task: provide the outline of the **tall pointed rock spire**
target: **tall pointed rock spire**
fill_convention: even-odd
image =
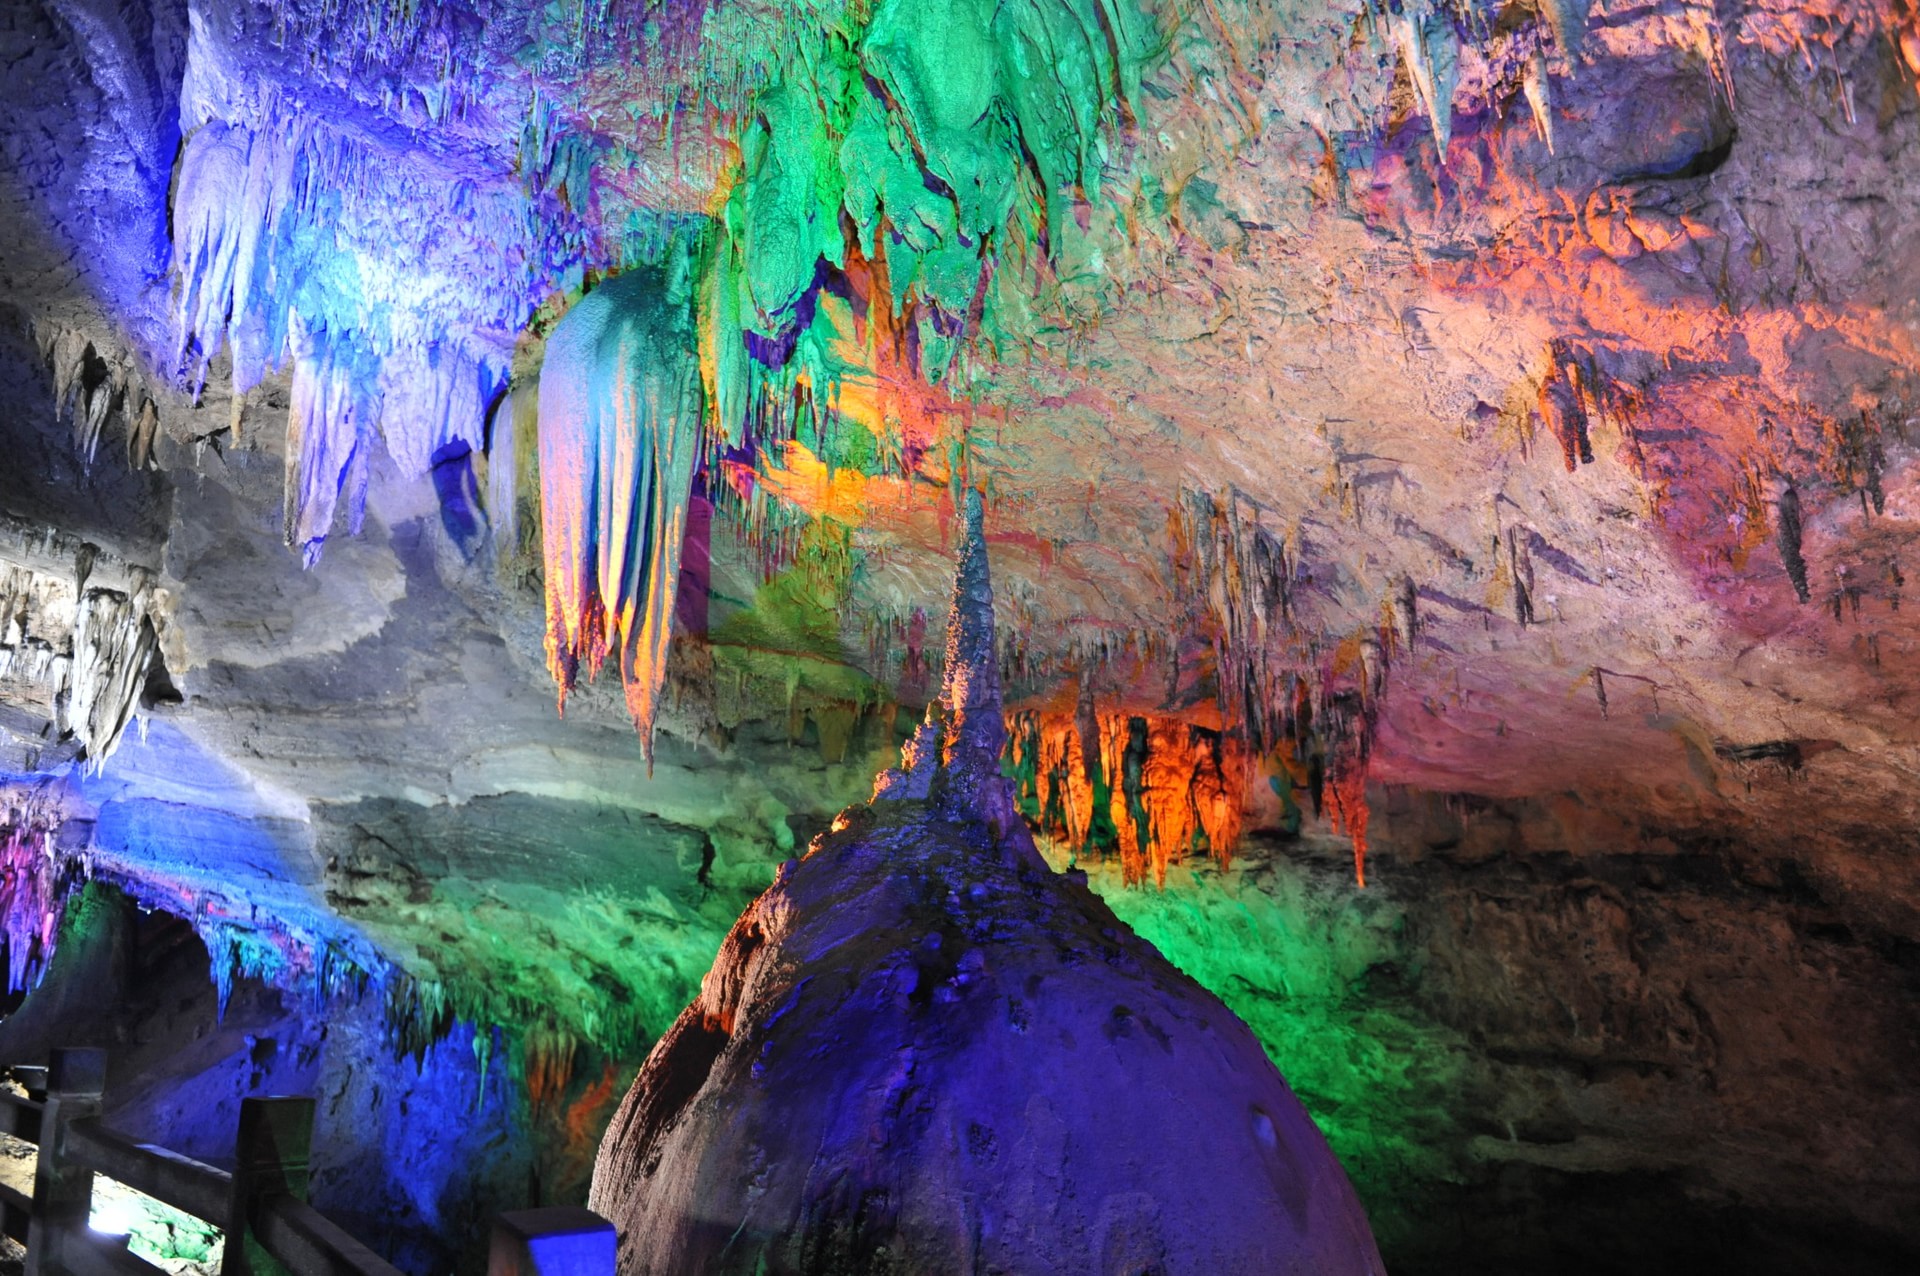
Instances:
[[[941,698],[945,706],[947,725],[944,764],[962,789],[983,778],[996,776],[1006,737],[998,665],[993,597],[983,526],[983,499],[977,490],[968,489],[965,505],[965,531],[950,610]]]
[[[1012,787],[999,771],[1006,735],[997,651],[993,596],[984,531],[983,497],[977,490],[968,490],[964,506],[964,532],[950,609],[941,696],[929,707],[924,721],[903,749],[900,767],[883,772],[876,780],[875,800],[929,800],[944,819],[986,826],[994,843],[1011,848],[1030,867],[1045,868],[1016,809]]]

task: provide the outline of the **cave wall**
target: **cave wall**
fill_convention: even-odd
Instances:
[[[1166,892],[1122,890],[1111,863],[1092,872],[1121,917],[1222,996],[1257,1032],[1354,1177],[1392,1270],[1640,1270],[1895,1271],[1911,1259],[1907,1206],[1913,1173],[1912,946],[1854,931],[1789,863],[1757,861],[1735,844],[1572,854],[1552,844],[1481,857],[1416,841],[1381,852],[1373,886],[1354,891],[1339,846],[1261,845],[1225,873],[1205,866],[1181,873]],[[1493,809],[1445,821],[1454,829],[1504,825],[1512,813]]]
[[[487,1209],[579,1195],[595,1126],[691,991],[740,907],[872,780],[931,694],[958,489],[986,485],[1017,782],[1058,863],[1074,857],[1124,918],[1250,1022],[1354,1175],[1394,1270],[1699,1268],[1900,1270],[1915,1254],[1917,1094],[1914,636],[1902,565],[1913,558],[1915,15],[1909,4],[1470,5],[1407,36],[1363,5],[1141,6],[1165,46],[1134,59],[1098,182],[1047,207],[1056,254],[994,276],[1032,304],[952,362],[952,315],[886,310],[877,264],[806,221],[835,266],[745,263],[726,279],[799,290],[787,312],[728,320],[768,398],[702,463],[646,759],[618,676],[580,678],[556,713],[537,433],[545,341],[589,287],[683,242],[734,152],[688,86],[737,104],[756,92],[677,23],[576,37],[529,11],[361,40],[315,36],[321,5],[281,5],[312,58],[273,46],[266,7],[67,0],[8,8],[0,156],[0,512],[49,598],[108,588],[123,605],[114,652],[155,654],[126,685],[124,732],[73,725],[47,678],[0,671],[8,829],[56,830],[64,884],[90,877],[186,920],[209,955],[191,1021],[230,1014],[195,1061],[153,1071],[139,1120],[195,1140],[186,1111],[283,1084],[324,1094],[334,1204],[428,1271]],[[239,344],[182,343],[185,138],[327,117],[343,247],[373,284],[315,258],[301,300],[339,326],[369,297],[431,315],[475,367],[461,413],[447,396],[360,430],[336,511],[289,549],[288,474],[303,475],[301,362],[247,370]],[[412,211],[467,181],[515,236],[466,296],[448,283],[476,250]],[[838,414],[811,419],[779,398],[832,373]],[[676,142],[606,122],[672,101]],[[638,81],[608,69],[658,37],[678,51]],[[372,1174],[384,1156],[424,1166],[408,1183]],[[1084,759],[1102,738],[1104,800]]]

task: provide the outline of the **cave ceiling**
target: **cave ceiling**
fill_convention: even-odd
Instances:
[[[1902,606],[1920,521],[1920,288],[1920,20],[1907,0],[1582,3],[1159,2],[598,4],[50,0],[5,18],[4,274],[9,412],[0,533],[5,769],[36,785],[65,775],[101,858],[163,894],[240,914],[239,870],[324,943],[384,945],[420,978],[485,977],[485,946],[422,901],[462,890],[579,938],[601,907],[655,936],[645,960],[698,970],[701,946],[675,928],[674,873],[746,880],[852,799],[931,693],[961,492],[983,489],[1018,767],[1070,767],[1064,736],[1101,734],[1111,775],[1140,721],[1149,783],[1186,812],[1133,875],[1309,811],[1309,828],[1369,840],[1385,869],[1442,836],[1408,793],[1528,811],[1516,836],[1578,852],[1626,842],[1773,847],[1884,927],[1916,930],[1916,609]],[[642,459],[591,449],[596,394],[640,421]],[[153,850],[159,808],[201,820],[191,853]],[[586,337],[586,302],[638,297]],[[613,389],[593,361],[610,349],[635,372]]]

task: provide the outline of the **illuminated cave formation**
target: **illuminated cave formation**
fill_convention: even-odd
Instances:
[[[809,1270],[1002,1271],[1295,1270],[1363,1276],[1383,1271],[1359,1203],[1322,1138],[1247,1030],[1221,1003],[1131,933],[1079,878],[1053,872],[1038,853],[998,765],[1006,738],[980,496],[969,492],[939,706],[865,805],[847,808],[736,922],[696,997],[652,1051],[601,1144],[589,1202],[620,1227],[622,1273]],[[1181,1096],[1177,1101],[1111,1105],[1113,1094]]]
[[[690,315],[691,297],[684,261],[667,272],[636,268],[584,296],[555,327],[542,360],[538,429],[548,616],[547,661],[563,697],[575,685],[583,659],[590,679],[613,653],[631,713],[651,761],[652,736],[668,647],[701,425],[698,358]]]
[[[495,1214],[593,1200],[621,1229],[627,1271],[767,1260],[770,1270],[930,1270],[958,1251],[1010,1266],[1266,1270],[1226,1250],[1301,1236],[1255,1199],[1334,1209],[1398,1272],[1908,1272],[1920,1266],[1919,635],[1906,592],[1920,516],[1920,7],[1904,0],[24,0],[0,20],[0,908],[8,984],[0,1067],[102,1045],[114,1128],[209,1162],[232,1157],[241,1101],[273,1091],[316,1098],[313,1205],[407,1273],[482,1270]],[[219,1230],[102,1190],[94,1215],[180,1272],[213,1263]],[[1258,1042],[1320,1135],[1257,1059],[1209,1074],[1202,1042]],[[955,561],[979,616],[941,643]],[[1008,1090],[1044,1097],[1055,1118],[1009,1116]]]

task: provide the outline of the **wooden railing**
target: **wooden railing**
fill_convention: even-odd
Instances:
[[[306,1203],[314,1111],[312,1098],[251,1098],[242,1101],[233,1172],[133,1139],[106,1126],[100,1116],[106,1069],[106,1052],[94,1048],[54,1050],[48,1068],[13,1068],[27,1096],[0,1089],[0,1132],[38,1145],[32,1195],[0,1181],[0,1231],[26,1246],[25,1276],[151,1276],[160,1269],[126,1249],[126,1238],[108,1238],[89,1230],[94,1175],[99,1174],[224,1230],[223,1276],[403,1276],[396,1268]],[[487,1273],[496,1276],[612,1276],[616,1257],[613,1225],[584,1209],[557,1207],[505,1213],[495,1223]]]

